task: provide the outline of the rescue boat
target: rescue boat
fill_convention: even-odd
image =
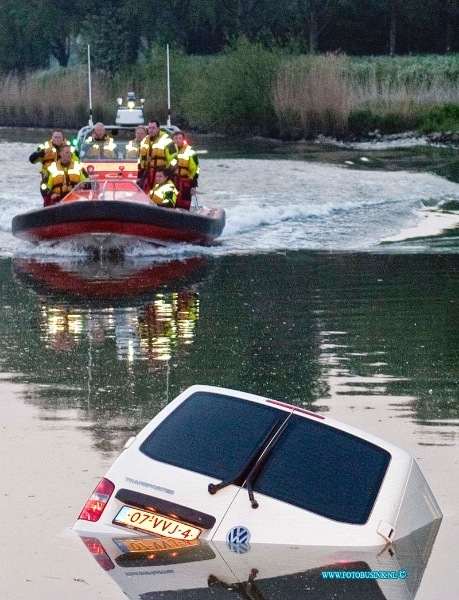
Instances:
[[[206,208],[195,203],[189,210],[165,208],[155,205],[135,182],[120,176],[115,179],[93,180],[81,182],[56,205],[38,208],[16,216],[12,219],[12,232],[14,236],[33,243],[50,242],[73,241],[88,249],[97,248],[122,247],[140,241],[161,245],[170,242],[182,242],[194,244],[210,244],[221,235],[225,225],[225,211],[220,208]]]

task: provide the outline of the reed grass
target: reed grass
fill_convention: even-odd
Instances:
[[[385,133],[415,129],[422,131],[459,131],[459,55],[419,57],[380,57],[352,58],[342,55],[293,55],[240,40],[231,50],[213,57],[190,57],[176,52],[171,56],[172,121],[182,126],[209,132],[238,132],[266,134],[288,139],[311,138],[319,134],[338,136],[364,135],[376,128]],[[0,76],[0,126],[79,128],[88,121],[88,91],[86,66],[20,75],[12,74]],[[101,72],[92,72],[93,121],[113,122],[116,110],[115,99],[133,89],[139,97],[145,97],[147,117],[165,121],[167,117],[167,97],[165,57],[153,49],[145,64],[121,71],[112,78]]]
[[[414,129],[424,132],[434,131],[459,130],[459,57],[418,57],[396,58],[354,59],[344,56],[326,55],[322,56],[302,57],[295,62],[288,60],[279,74],[274,95],[274,103],[279,120],[281,135],[287,137],[312,137],[318,133],[337,136],[348,135],[363,136],[376,129],[385,134],[400,132]],[[448,105],[450,111],[441,110]],[[458,111],[451,110],[456,105]]]
[[[332,55],[311,56],[299,61],[285,61],[278,74],[273,90],[273,103],[279,123],[279,132],[282,137],[292,138],[301,137],[311,138],[320,133],[324,135],[334,135],[343,134],[346,128],[348,112],[347,84],[344,77],[346,58]]]
[[[88,117],[87,85],[81,84],[82,80],[86,82],[84,73],[82,69],[70,70],[63,69],[54,71],[30,74],[24,76],[12,75],[4,76],[0,81],[0,124],[6,126],[51,127],[79,127]],[[102,74],[95,74],[93,102],[96,111],[103,114],[104,108],[105,82]]]

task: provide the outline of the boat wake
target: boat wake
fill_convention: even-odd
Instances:
[[[439,248],[443,251],[449,247],[454,249],[456,245],[459,247],[459,204],[458,200],[450,199],[445,199],[436,204],[429,202],[425,202],[425,208],[420,211],[421,220],[414,226],[404,229],[395,235],[382,239],[380,244],[383,244],[414,249],[425,246],[427,242],[431,250],[435,248]]]
[[[303,249],[345,251],[389,251],[390,244],[379,243],[394,237],[400,245],[405,231],[416,227],[425,220],[426,206],[436,208],[447,201],[459,203],[459,185],[435,175],[419,173],[350,170],[339,166],[286,160],[230,159],[203,159],[199,189],[199,203],[207,206],[225,209],[227,217],[225,229],[218,243],[209,247],[198,247],[185,244],[167,244],[159,249],[142,242],[126,249],[129,256],[148,256],[185,257],[204,254],[218,256],[237,253],[271,252]],[[29,256],[78,255],[84,253],[84,249],[72,243],[34,245],[14,238],[11,233],[11,220],[15,215],[40,206],[41,198],[38,189],[37,166],[28,164],[28,156],[35,148],[33,144],[0,143],[0,159],[7,168],[0,173],[0,254]],[[428,241],[424,250],[429,251]],[[453,251],[449,239],[449,251]]]

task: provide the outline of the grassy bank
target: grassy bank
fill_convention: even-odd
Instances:
[[[204,132],[244,132],[291,139],[311,138],[319,134],[341,137],[364,136],[378,128],[383,135],[412,129],[424,133],[435,131],[459,131],[459,55],[412,57],[379,57],[353,58],[341,55],[294,55],[279,51],[270,51],[242,40],[232,51],[212,57],[198,57],[173,54],[171,58],[172,120],[181,126]],[[22,77],[11,75],[0,78],[0,126],[12,126],[78,128],[88,120],[88,97],[86,68],[82,67],[35,73]],[[93,119],[113,123],[116,110],[115,99],[133,89],[146,99],[147,116],[165,121],[167,112],[166,67],[163,52],[152,52],[150,59],[146,64],[110,77],[98,72],[92,74]]]

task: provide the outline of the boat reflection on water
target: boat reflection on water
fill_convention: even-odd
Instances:
[[[185,260],[173,260],[165,262],[138,260],[100,260],[84,259],[65,261],[41,261],[34,259],[14,258],[13,263],[13,272],[17,280],[40,295],[50,296],[53,300],[61,296],[66,299],[112,301],[124,299],[131,301],[137,296],[153,291],[184,288],[200,282],[210,273],[207,259],[203,257],[193,257]]]
[[[127,596],[133,600],[155,600],[160,598],[169,600],[243,598],[254,600],[277,600],[284,597],[293,600],[305,598],[325,600],[335,598],[354,600],[412,600],[417,594],[440,524],[438,520],[381,550],[346,548],[246,544],[238,546],[221,543],[177,540],[151,537],[113,538],[113,536],[80,537],[88,550]],[[324,576],[323,572],[336,572],[335,578]],[[384,578],[383,572],[391,573]]]
[[[211,273],[207,259],[202,257],[194,257],[186,260],[173,260],[168,262],[136,261],[103,261],[79,260],[55,262],[18,258],[13,261],[13,275],[19,283],[37,294],[40,302],[38,328],[46,349],[65,353],[84,347],[106,346],[105,351],[109,352],[111,340],[115,340],[117,360],[129,362],[147,360],[150,371],[154,371],[171,358],[173,352],[192,343],[199,314],[199,286]]]

